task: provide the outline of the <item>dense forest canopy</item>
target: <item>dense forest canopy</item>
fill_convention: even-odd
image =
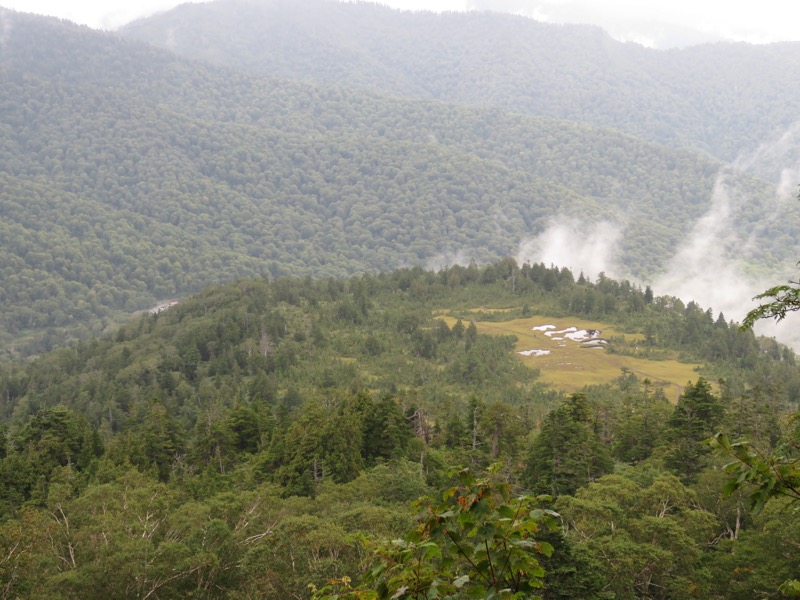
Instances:
[[[795,59],[800,43],[761,45],[718,43],[664,51],[616,41],[597,27],[541,23],[525,17],[484,12],[442,13],[398,11],[374,3],[319,0],[291,1],[217,0],[209,3],[187,4],[124,27],[121,33],[188,56],[281,78],[362,88],[385,94],[484,106],[611,127],[659,144],[699,150],[729,162],[791,128],[800,112],[800,67]],[[780,167],[774,165],[769,177],[779,177]]]
[[[9,560],[0,563],[0,582],[12,597],[78,598],[155,595],[166,598],[298,598],[328,594],[330,580],[391,586],[394,579],[423,588],[478,586],[480,567],[472,571],[458,546],[475,536],[500,554],[504,538],[539,548],[507,559],[527,566],[530,577],[506,585],[534,586],[546,598],[747,598],[772,592],[799,567],[792,547],[798,516],[777,506],[749,516],[745,494],[722,497],[723,474],[704,440],[720,429],[769,449],[791,432],[782,416],[800,400],[800,374],[792,351],[740,329],[698,306],[604,277],[592,282],[565,269],[506,261],[482,267],[454,267],[435,273],[418,268],[342,279],[291,278],[244,280],[209,289],[161,313],[134,318],[111,339],[98,339],[51,353],[25,365],[0,369],[3,441],[0,453],[0,547]],[[524,366],[511,337],[480,335],[475,319],[507,320],[561,312],[603,320],[642,338],[636,345],[615,337],[604,352],[698,361],[702,366],[676,403],[663,396],[662,384],[623,370],[568,397],[540,383],[538,370]],[[522,505],[533,511],[531,522],[510,530],[508,510]],[[391,567],[384,579],[380,566],[424,563],[426,574]],[[407,503],[424,495],[418,524]],[[454,481],[448,473],[453,466],[470,467]]]
[[[663,270],[691,227],[706,212],[722,163],[707,156],[646,142],[618,131],[585,124],[420,99],[391,99],[341,87],[324,87],[269,78],[179,58],[169,52],[56,20],[3,11],[8,33],[2,52],[0,192],[0,299],[4,304],[0,334],[4,358],[27,355],[105,331],[121,316],[235,277],[302,275],[325,277],[445,262],[458,255],[481,263],[516,254],[522,242],[543,232],[555,216],[572,216],[588,231],[598,222],[612,222],[622,231],[619,262],[624,273],[646,280]],[[786,263],[800,231],[796,207],[782,207],[778,218],[769,183],[742,174],[729,176],[738,192],[731,206],[731,236],[724,251],[758,272]]]

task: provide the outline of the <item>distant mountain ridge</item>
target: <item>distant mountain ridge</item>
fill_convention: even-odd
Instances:
[[[796,121],[800,108],[800,42],[757,46],[724,42],[662,52],[615,41],[598,27],[544,24],[527,18],[488,13],[443,13],[405,12],[370,3],[345,3],[326,0],[218,0],[201,4],[188,4],[123,27],[120,33],[182,54],[275,77],[366,89],[386,94],[486,106],[616,128],[657,143],[702,150],[727,162],[779,135]]]

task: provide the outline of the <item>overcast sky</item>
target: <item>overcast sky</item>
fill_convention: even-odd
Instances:
[[[561,23],[584,23],[600,25],[618,39],[662,47],[725,39],[758,43],[800,40],[800,3],[795,0],[510,0],[384,0],[380,2],[397,8],[415,10],[490,10],[524,14],[542,21]],[[97,28],[112,29],[136,18],[179,5],[180,0],[0,0],[0,5],[22,11],[58,16]]]

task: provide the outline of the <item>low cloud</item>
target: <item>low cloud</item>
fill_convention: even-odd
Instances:
[[[731,166],[721,171],[714,187],[709,210],[696,224],[669,264],[666,273],[652,284],[656,293],[676,296],[685,301],[694,300],[702,306],[724,314],[727,319],[741,322],[749,311],[758,305],[754,297],[766,289],[797,277],[794,263],[772,265],[771,273],[765,277],[755,277],[744,272],[737,260],[768,241],[765,237],[771,225],[786,217],[797,197],[797,187],[800,182],[800,120],[747,154],[740,156]],[[776,184],[774,200],[762,206],[758,231],[752,231],[749,238],[744,239],[733,236],[735,215],[740,210],[751,211],[750,199],[736,183],[741,172],[754,174]],[[800,352],[800,316],[792,315],[781,323],[762,321],[756,325],[756,333],[777,339]]]
[[[593,222],[589,223],[566,217],[556,217],[542,234],[532,239],[522,242],[515,260],[520,264],[527,262],[568,267],[576,274],[582,272],[591,279],[603,272],[610,277],[618,277],[620,272],[617,260],[617,245],[621,236],[620,227],[609,222]]]
[[[786,277],[787,269],[776,268],[777,278],[763,279],[747,275],[732,258],[737,248],[743,248],[747,241],[732,239],[733,224],[732,214],[736,205],[747,201],[741,197],[731,172],[727,171],[718,176],[714,189],[710,209],[695,225],[684,243],[668,264],[667,271],[652,284],[657,294],[676,296],[685,302],[694,301],[706,309],[711,308],[715,314],[722,312],[727,320],[742,321],[748,312],[758,305],[753,298],[766,289],[782,282],[781,277]],[[758,334],[773,337],[800,352],[800,335],[796,326],[799,321],[794,316],[778,325],[768,322],[758,323],[755,329]]]
[[[761,144],[752,152],[737,159],[732,165],[735,169],[752,173],[777,185],[777,199],[781,201],[792,200],[797,197],[798,185],[800,181],[800,121],[797,121],[772,139]]]
[[[727,246],[730,242],[729,232],[734,228],[731,219],[731,198],[735,191],[730,185],[725,174],[721,174],[715,183],[710,209],[695,225],[685,242],[669,262],[666,273],[655,281],[653,287],[658,293],[676,296],[685,301],[693,300],[705,308],[711,308],[716,312],[723,312],[729,318],[741,320],[746,312],[751,299],[759,291],[759,283],[748,280],[736,264],[728,258]]]
[[[514,13],[528,16],[544,22],[595,24],[608,31],[612,37],[622,41],[628,40],[662,48],[684,46],[725,39],[761,43],[798,39],[795,22],[791,17],[796,15],[797,8],[779,0],[763,0],[757,15],[747,3],[727,5],[723,15],[715,3],[704,3],[691,0],[674,0],[659,7],[656,17],[651,3],[628,0],[607,0],[601,3],[594,0],[464,0],[470,9]]]
[[[782,321],[767,320],[761,321],[755,325],[754,329],[757,334],[768,337],[773,337],[782,343],[792,348],[796,352],[800,352],[800,314],[794,313],[789,315]]]
[[[705,309],[711,308],[715,316],[721,312],[727,320],[742,321],[748,312],[758,305],[754,297],[768,288],[796,277],[794,265],[776,265],[770,276],[756,277],[746,271],[738,257],[743,257],[749,244],[758,244],[759,240],[740,239],[734,232],[737,212],[748,205],[749,197],[737,184],[738,175],[735,169],[729,168],[720,172],[714,187],[709,209],[687,234],[684,241],[667,265],[665,273],[651,284],[656,294],[675,296],[686,302],[695,301]],[[564,216],[553,219],[542,234],[521,243],[515,259],[520,264],[527,262],[568,267],[577,275],[581,270],[589,279],[595,279],[600,272],[615,278],[625,277],[625,272],[618,261],[621,226],[608,222],[588,223]],[[800,352],[800,314],[791,316],[780,323],[765,321],[758,323],[755,329],[758,334],[773,337]],[[781,218],[779,207],[774,205],[775,212],[768,218]],[[776,190],[776,201],[779,205],[782,191],[779,186]],[[455,264],[455,256],[451,256],[448,264]]]
[[[462,266],[468,266],[474,259],[473,254],[466,250],[460,249],[461,250],[448,251],[438,254],[428,259],[425,264],[425,269],[438,272],[449,267],[457,265]]]

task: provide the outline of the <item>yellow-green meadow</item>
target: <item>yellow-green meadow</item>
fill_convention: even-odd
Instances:
[[[688,381],[697,379],[698,364],[681,362],[675,359],[663,360],[652,360],[607,352],[603,341],[621,337],[634,342],[643,337],[638,334],[624,333],[605,323],[572,317],[563,318],[535,315],[529,317],[500,322],[494,321],[476,321],[476,327],[480,333],[494,335],[514,335],[517,339],[515,349],[518,358],[530,367],[540,369],[542,381],[564,392],[574,392],[587,385],[607,383],[620,375],[623,369],[627,369],[641,379],[647,378],[655,384],[663,384],[666,396],[675,402]],[[456,321],[451,317],[444,317],[450,326]],[[581,343],[581,331],[589,332],[582,336],[586,339]],[[579,339],[570,339],[569,334]]]

